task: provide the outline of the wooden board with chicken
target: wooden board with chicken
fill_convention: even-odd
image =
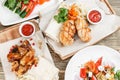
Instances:
[[[60,24],[60,31],[58,31],[58,33],[57,38],[53,38],[52,36],[52,39],[57,40],[55,41],[59,42],[64,46],[68,46],[73,44],[74,40],[74,38],[76,34],[76,32],[81,41],[86,42],[90,41],[91,39],[91,38],[90,34],[91,30],[88,26],[89,26],[89,24],[86,18],[86,10],[81,8],[83,7],[81,6],[76,3],[73,4],[68,6],[69,5],[67,5],[63,3],[59,8],[57,13],[54,17],[54,19],[58,24],[59,26]],[[47,34],[47,29],[46,32]],[[57,28],[57,25],[56,26]],[[48,35],[49,37],[49,34]]]
[[[110,11],[112,10],[106,5],[109,5],[104,2],[99,1],[101,0],[74,0],[69,0],[71,1],[66,1],[62,3],[61,4],[54,15],[49,24],[45,30],[45,35],[46,33],[48,43],[50,46],[63,60],[71,56],[77,52],[77,51],[86,47],[90,45],[92,45],[101,40],[109,35],[113,33],[119,29],[119,25],[120,25],[118,21],[120,20],[120,18],[116,15],[111,15],[113,14],[111,13],[115,11]],[[101,5],[105,8],[104,9],[99,6],[98,5],[99,4],[103,4]],[[106,23],[110,22],[109,23],[109,24]],[[111,18],[111,22],[110,20]],[[90,3],[92,4],[89,4]]]

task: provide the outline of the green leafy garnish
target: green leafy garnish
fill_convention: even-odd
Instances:
[[[28,4],[29,2],[29,0],[23,0],[24,5],[25,4]]]
[[[111,72],[114,72],[115,71],[115,67],[114,66],[111,70]]]
[[[68,18],[68,16],[67,18],[68,14],[68,9],[64,8],[60,8],[59,11],[58,15],[55,15],[54,18],[58,23],[64,22],[69,19]]]
[[[8,0],[8,5],[10,10],[14,10],[16,6],[17,1],[15,0]]]
[[[116,70],[118,71],[116,72],[114,78],[115,76],[115,80],[120,80],[120,70]]]
[[[7,0],[4,5],[4,6],[9,7],[8,2],[8,0]]]

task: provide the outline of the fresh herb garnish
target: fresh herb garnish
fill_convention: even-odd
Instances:
[[[16,6],[17,1],[15,0],[8,0],[8,6],[10,10],[14,10]]]
[[[115,80],[120,80],[120,70],[117,70],[117,71],[114,76],[115,78]]]
[[[64,8],[60,8],[59,11],[58,15],[55,15],[54,18],[58,23],[65,22],[67,19],[68,21],[68,9]]]

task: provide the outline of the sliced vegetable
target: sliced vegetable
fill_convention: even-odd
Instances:
[[[34,9],[36,4],[31,1],[30,2],[26,10],[27,13],[25,17],[27,17],[31,14]]]
[[[99,71],[98,70],[98,68],[102,63],[102,57],[101,57],[96,61],[95,66],[96,68],[94,72],[96,75]]]
[[[76,20],[79,13],[77,9],[76,10],[77,7],[74,3],[68,13],[68,15],[69,19],[74,20]]]
[[[20,17],[25,18],[23,17],[28,17],[30,15],[37,4],[41,4],[40,5],[47,1],[50,1],[48,0],[6,0],[6,1],[4,5],[5,6],[16,13],[20,15]],[[66,19],[65,17],[64,21]],[[64,20],[59,20],[62,21]],[[26,11],[25,12],[25,10],[26,10]]]
[[[86,78],[87,76],[86,72],[86,68],[81,68],[80,71],[80,77],[82,78]]]
[[[26,16],[27,12],[24,10],[20,15],[21,18],[24,18]]]
[[[97,80],[95,76],[93,75],[91,79],[92,80]]]
[[[22,4],[21,9],[22,10],[23,10],[27,8],[28,4],[26,4],[22,3],[21,6]]]
[[[19,8],[17,8],[15,12],[15,13],[20,14],[21,13],[21,9]]]

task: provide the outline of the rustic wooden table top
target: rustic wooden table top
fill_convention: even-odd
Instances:
[[[95,44],[99,45],[103,45],[108,46],[120,52],[120,30],[117,31],[111,35],[97,43]],[[58,55],[57,55],[49,48],[53,58],[54,62],[56,66],[56,67],[60,69],[60,74],[59,72],[60,79],[58,80],[64,80],[64,74],[68,61],[69,63],[70,58],[66,60],[62,61],[59,57]],[[120,0],[108,0],[112,6],[116,13],[116,14],[120,16]],[[4,77],[4,75],[1,63],[0,61],[0,80],[5,80]],[[0,25],[0,30],[7,28],[5,27],[4,27]]]

